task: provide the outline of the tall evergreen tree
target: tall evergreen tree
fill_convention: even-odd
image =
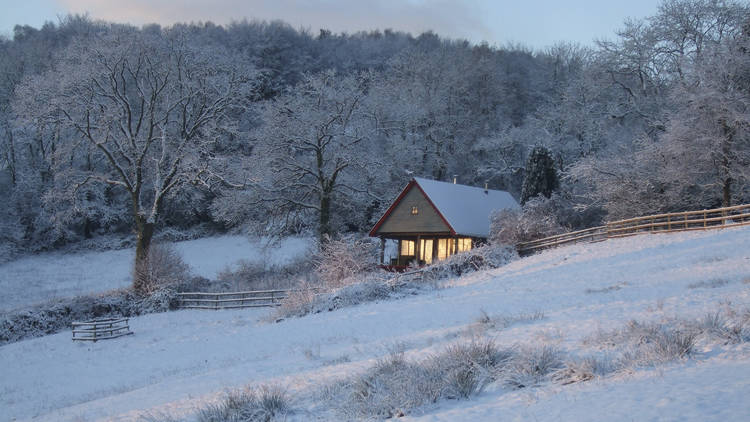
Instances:
[[[521,200],[521,205],[525,204],[528,200],[541,194],[548,198],[559,186],[559,180],[554,161],[550,152],[547,148],[538,146],[533,149],[527,161],[525,169],[525,176],[522,189]]]

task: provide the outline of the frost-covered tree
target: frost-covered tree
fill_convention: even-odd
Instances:
[[[657,147],[667,158],[661,177],[673,184],[673,202],[678,202],[688,194],[702,206],[716,205],[729,206],[737,199],[748,200],[750,192],[750,37],[744,36],[735,41],[723,43],[705,53],[703,59],[689,77],[691,82],[680,86],[674,90],[673,95],[677,106],[670,116],[669,124]]]
[[[377,163],[377,153],[370,141],[373,134],[370,118],[364,113],[363,106],[370,74],[340,76],[330,71],[315,75],[309,75],[291,91],[267,103],[262,114],[263,125],[257,133],[258,148],[255,155],[258,165],[256,178],[259,200],[268,204],[268,228],[288,231],[312,215],[316,221],[314,225],[321,240],[333,232],[332,222],[335,209],[346,202],[361,203],[370,193],[369,181]]]
[[[90,197],[100,195],[97,205],[105,204],[106,191],[92,186],[108,186],[117,199],[127,203],[136,237],[136,267],[146,261],[153,236],[165,204],[185,189],[195,184],[205,185],[226,180],[224,161],[216,154],[218,142],[232,135],[254,77],[252,68],[233,61],[228,53],[217,46],[194,46],[189,43],[184,33],[178,30],[153,33],[140,32],[131,28],[116,28],[107,33],[80,40],[65,50],[54,63],[51,70],[40,76],[27,79],[18,90],[16,113],[24,118],[24,124],[46,128],[56,133],[54,166],[56,187],[47,194],[50,201],[73,201],[74,208]]]

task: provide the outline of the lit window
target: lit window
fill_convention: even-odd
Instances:
[[[438,260],[442,260],[446,259],[449,255],[449,240],[452,241],[452,239],[448,239],[442,238],[443,239],[438,239],[437,244],[438,244],[437,253],[437,258]]]
[[[415,241],[411,240],[402,240],[401,243],[401,256],[414,256],[415,254]]]
[[[419,211],[417,206],[413,206],[411,209],[411,215],[418,215],[418,213]]]
[[[427,264],[431,264],[433,255],[433,239],[421,239],[420,248],[420,259]]]
[[[472,246],[472,239],[470,238],[459,238],[458,241],[458,252],[462,252],[466,251],[471,250]]]

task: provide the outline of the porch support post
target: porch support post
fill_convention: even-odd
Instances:
[[[417,236],[415,244],[415,260],[416,260],[418,267],[421,263],[420,262],[420,249],[421,237],[422,236],[418,235]]]
[[[381,237],[380,238],[380,246],[379,257],[381,265],[384,264],[384,256],[385,242],[385,238]]]

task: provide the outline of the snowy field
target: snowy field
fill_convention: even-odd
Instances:
[[[375,303],[273,323],[261,322],[270,310],[184,311],[147,315],[130,319],[134,335],[93,344],[72,342],[70,331],[0,346],[0,419],[53,421],[138,420],[143,414],[158,415],[167,412],[177,417],[190,416],[197,408],[218,401],[226,390],[247,385],[280,384],[295,398],[295,411],[287,420],[341,420],[334,415],[320,411],[307,393],[318,386],[363,370],[399,343],[409,358],[425,357],[456,341],[469,341],[476,333],[479,315],[507,316],[543,312],[545,317],[489,332],[499,346],[550,344],[572,353],[586,350],[585,339],[603,330],[619,329],[630,320],[657,321],[671,317],[696,319],[725,307],[750,308],[750,227],[705,232],[647,235],[559,248],[513,262],[504,268],[471,274],[451,281],[449,287],[402,299]],[[729,421],[750,420],[750,345],[702,342],[693,357],[648,369],[640,369],[571,385],[552,383],[516,391],[494,384],[472,399],[443,401],[402,418],[411,421],[561,421]],[[112,258],[102,252],[102,262],[89,263],[103,269]],[[200,269],[209,250],[197,254]]]
[[[0,299],[0,312],[51,299],[105,291],[129,286],[132,281],[131,273],[134,248],[99,252],[86,252],[66,254],[55,252],[43,253],[0,264],[0,291],[5,292]],[[266,241],[248,239],[242,236],[218,236],[174,243],[176,249],[191,266],[194,274],[213,279],[224,269],[242,260],[272,264],[283,264],[303,255],[310,244],[309,240],[298,238],[287,238],[278,245],[269,248]]]

